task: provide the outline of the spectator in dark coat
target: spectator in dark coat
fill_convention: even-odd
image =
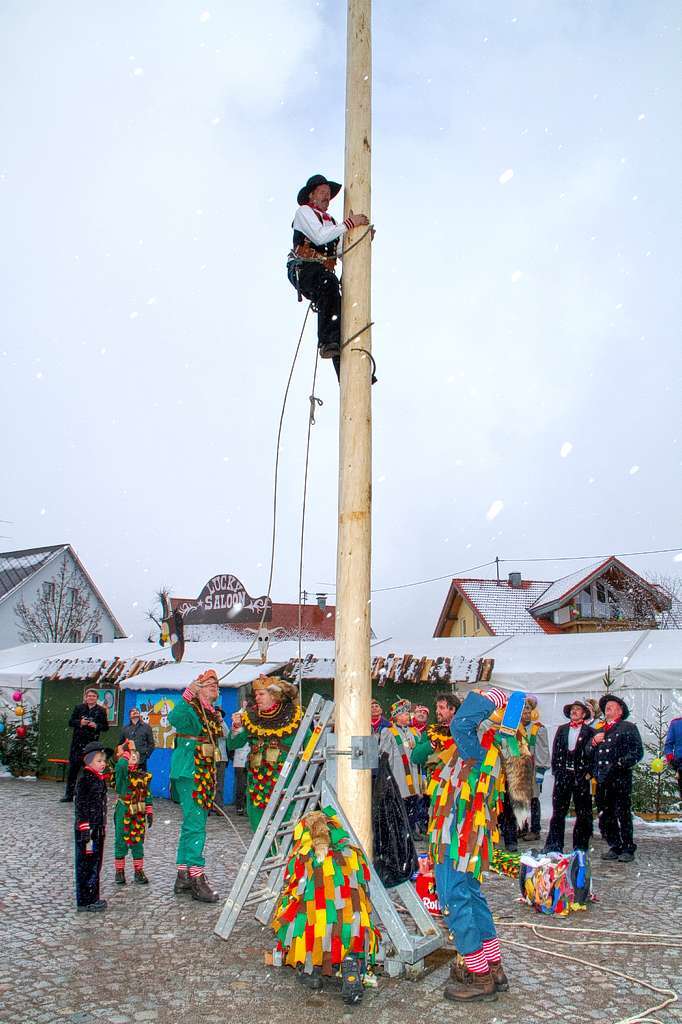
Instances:
[[[101,733],[106,732],[109,727],[106,710],[97,703],[98,693],[95,688],[87,688],[84,693],[84,702],[73,709],[68,725],[73,731],[69,756],[69,766],[67,776],[65,793],[60,802],[72,802],[78,774],[83,765],[83,750],[91,743],[99,739]]]
[[[104,911],[107,906],[106,900],[100,898],[100,874],[102,865],[107,819],[107,784],[105,775],[107,751],[98,741],[86,744],[82,756],[82,763],[75,789],[75,853],[76,903],[78,912],[93,912]]]
[[[132,741],[139,755],[138,769],[142,771],[147,770],[147,762],[155,748],[155,742],[151,726],[143,721],[137,707],[131,707],[129,714],[129,724],[122,729],[122,739]]]
[[[682,716],[671,720],[668,730],[664,747],[664,755],[666,760],[677,773],[679,791],[682,798]]]
[[[573,849],[587,850],[593,827],[591,779],[594,750],[590,742],[596,733],[586,722],[591,715],[589,707],[581,701],[577,700],[564,706],[563,713],[570,721],[558,728],[553,745],[551,761],[551,768],[554,778],[554,787],[552,797],[552,815],[544,852],[564,852],[565,822],[572,799],[575,807],[576,820],[573,832]]]
[[[631,799],[633,777],[632,770],[644,755],[641,737],[637,726],[627,721],[629,710],[626,703],[619,697],[607,693],[599,700],[599,706],[605,717],[605,726],[592,738],[592,745],[595,750],[595,761],[594,774],[597,781],[597,805],[600,812],[599,823],[602,836],[610,848],[601,855],[604,860],[627,862],[633,861],[636,848],[634,841]]]

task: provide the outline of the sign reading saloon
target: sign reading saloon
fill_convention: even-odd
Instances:
[[[251,598],[238,578],[230,574],[223,574],[212,577],[201,591],[196,603],[184,602],[178,609],[182,615],[183,625],[229,624],[234,623],[269,622],[272,617],[272,601],[266,596]]]

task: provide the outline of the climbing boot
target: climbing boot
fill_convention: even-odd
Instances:
[[[311,991],[321,991],[323,987],[322,977],[319,968],[313,968],[312,973],[306,973],[300,966],[296,973],[297,979],[301,985]]]
[[[495,984],[495,988],[497,992],[505,992],[509,991],[509,982],[502,965],[502,961],[492,962],[490,960],[488,965]]]
[[[176,880],[174,886],[174,894],[179,894],[192,891],[192,886],[188,870],[184,869],[185,870],[178,870]]]
[[[208,903],[214,903],[218,902],[219,896],[217,892],[211,888],[204,873],[190,878],[192,898],[198,901]]]
[[[340,967],[342,980],[342,989],[341,993],[343,1002],[349,1005],[358,1004],[362,999],[364,994],[364,990],[358,962],[356,957],[349,955],[343,959]]]
[[[125,870],[123,869],[116,869],[115,874],[115,883],[119,885],[126,885]]]
[[[492,1001],[497,1000],[496,986],[490,969],[482,974],[475,974],[465,969],[460,981],[451,976],[444,990],[444,997],[449,1000],[455,1002]]]
[[[136,868],[134,874],[134,880],[136,884],[146,885],[150,883],[145,873],[143,868]]]
[[[319,354],[321,359],[328,359],[340,356],[340,347],[338,342],[327,342],[319,345]]]
[[[620,853],[618,857],[618,861],[622,863],[632,863],[635,859],[633,852],[625,851]]]
[[[619,860],[620,852],[612,848],[610,848],[601,855],[601,859],[605,861],[615,861]]]

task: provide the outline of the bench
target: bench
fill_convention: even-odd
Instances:
[[[53,764],[61,768],[61,779],[58,781],[64,782],[67,767],[69,764],[69,760],[61,758],[48,758],[47,761],[48,764]]]

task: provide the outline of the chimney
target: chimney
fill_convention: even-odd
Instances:
[[[517,589],[521,588],[522,576],[520,572],[513,572],[509,574],[508,578],[509,586],[512,588]]]
[[[316,601],[319,609],[323,611],[327,608],[327,593],[316,593]]]

